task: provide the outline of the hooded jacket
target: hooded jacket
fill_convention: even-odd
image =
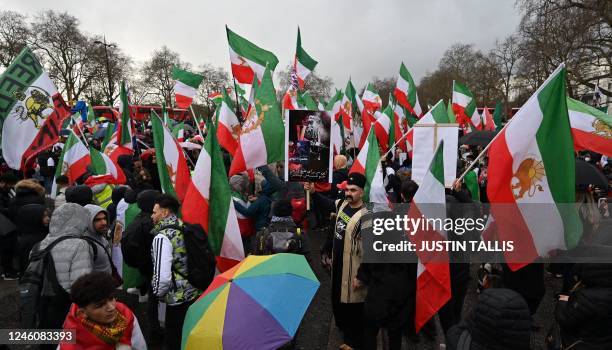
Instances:
[[[238,202],[234,200],[235,207],[238,212],[246,217],[254,219],[255,223],[255,231],[258,232],[269,224],[272,199],[272,195],[275,190],[268,180],[264,180],[262,183],[262,190],[258,198],[247,207],[245,207]]]
[[[100,213],[104,213],[108,221],[109,216],[108,212],[101,207],[93,204],[89,204],[84,207],[88,210],[88,225],[86,235],[100,243],[100,245],[96,245],[96,258],[93,264],[93,271],[99,271],[108,273],[112,273],[111,265],[112,263],[109,259],[109,255],[111,251],[110,243],[106,236],[100,234],[95,231],[93,222],[95,217]]]
[[[140,211],[126,228],[124,232],[124,239],[130,240],[134,239],[139,245],[144,254],[138,258],[139,266],[135,266],[147,280],[151,280],[153,272],[153,267],[152,258],[150,253],[154,235],[152,231],[154,227],[151,217],[156,197],[160,195],[160,192],[155,190],[145,190],[137,195],[136,203]]]
[[[46,204],[45,199],[45,189],[37,181],[30,179],[26,179],[18,182],[15,187],[15,196],[10,204],[9,217],[14,222],[16,222],[18,213],[21,207],[30,204],[39,204],[44,206]]]
[[[60,242],[51,249],[51,253],[54,263],[59,284],[69,293],[70,287],[77,278],[92,271],[93,264],[92,253],[89,243],[84,240],[83,239],[68,239]],[[41,241],[39,248],[43,249],[52,242],[61,237],[67,235],[84,235],[88,226],[88,211],[79,205],[74,203],[66,203],[54,211],[49,226],[49,233],[46,238]]]
[[[612,342],[612,335],[610,331],[612,327],[612,266],[608,264],[590,264],[577,264],[575,268],[580,284],[570,293],[568,302],[558,302],[556,310],[556,318],[561,329],[563,344],[567,346],[576,343],[574,350],[590,350],[609,349]]]
[[[450,328],[447,335],[447,349],[452,350],[530,350],[531,318],[527,304],[520,294],[512,290],[499,288],[501,289],[486,289],[479,295],[477,303],[465,320],[459,324]]]

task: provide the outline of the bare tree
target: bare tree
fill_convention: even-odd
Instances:
[[[504,104],[507,108],[509,105],[509,99],[510,93],[514,86],[515,75],[517,70],[517,66],[520,58],[519,43],[517,38],[515,35],[511,35],[502,41],[497,41],[495,47],[491,52],[493,62],[497,67],[500,72],[502,78],[501,82],[504,99]]]
[[[9,65],[25,46],[30,36],[30,31],[25,16],[13,11],[0,11],[0,65],[7,67]]]
[[[141,73],[144,94],[150,97],[145,100],[160,104],[164,103],[168,106],[174,106],[174,100],[172,96],[174,85],[174,81],[172,78],[172,70],[173,66],[177,66],[183,69],[189,69],[190,65],[181,61],[179,54],[171,50],[166,46],[162,46],[162,48],[153,52],[151,59],[145,62],[141,68],[140,75]]]
[[[110,104],[114,105],[115,100],[119,97],[119,90],[120,82],[124,80],[130,80],[133,71],[132,58],[123,53],[116,43],[109,43],[114,46],[107,48],[107,52],[104,52],[104,47],[100,45],[96,45],[93,49],[92,64],[97,67],[96,71],[97,73],[88,89],[85,92],[85,96],[91,103],[108,105],[110,98]],[[102,37],[96,36],[91,39],[97,41],[101,41]],[[108,68],[106,64],[106,54],[108,54]],[[109,87],[109,76],[111,80],[111,87]]]
[[[208,63],[206,63],[199,66],[198,73],[202,75],[204,78],[199,88],[194,102],[205,105],[209,115],[215,108],[214,102],[208,97],[212,93],[217,92],[221,93],[225,89],[231,86],[229,75],[227,71],[220,67],[215,67]]]
[[[32,45],[42,58],[49,71],[50,76],[58,82],[60,89],[64,91],[68,101],[75,101],[86,90],[94,79],[99,76],[101,67],[94,63],[95,47],[92,40],[82,33],[79,28],[79,20],[65,12],[60,13],[49,10],[37,15],[32,24]]]

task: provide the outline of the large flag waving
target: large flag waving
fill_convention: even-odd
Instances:
[[[362,101],[365,109],[372,111],[379,110],[382,106],[382,100],[378,92],[372,84],[368,83],[363,93],[362,97]]]
[[[301,46],[301,39],[300,30],[298,26],[298,32],[296,48],[296,53],[294,61],[294,67],[293,67],[298,83],[300,89],[304,89],[304,83],[306,78],[315,68],[318,62],[313,59]]]
[[[612,117],[603,112],[598,109],[571,98],[567,98],[567,103],[575,150],[589,150],[612,157]]]
[[[408,70],[402,61],[399,74],[394,92],[394,95],[399,104],[408,110],[412,114],[417,117],[422,116],[422,110],[418,100],[416,86],[413,79]]]
[[[487,194],[492,205],[491,210],[498,228],[498,238],[502,241],[514,241],[514,250],[505,252],[506,260],[511,268],[517,269],[531,262],[539,256],[547,256],[552,250],[573,248],[579,242],[582,230],[581,223],[574,206],[575,196],[575,161],[572,137],[566,101],[565,68],[562,63],[521,108],[491,144],[489,158]]]
[[[244,258],[244,252],[236,213],[220,148],[215,137],[215,124],[211,123],[208,136],[195,166],[192,179],[183,202],[182,211],[183,219],[189,223],[201,225],[207,233],[209,242],[213,251],[217,257],[217,268],[222,272],[232,267]]]
[[[352,119],[357,106],[361,111],[363,108],[363,104],[359,98],[353,85],[350,78],[345,89],[340,108],[344,130],[352,131]]]
[[[274,54],[259,47],[242,37],[231,31],[226,25],[227,39],[228,37],[229,50],[233,76],[239,83],[246,84],[251,84],[254,76],[257,76],[258,80],[262,80],[267,66],[272,72],[278,63],[278,60]]]
[[[34,54],[26,46],[0,77],[0,119],[2,123],[2,156],[10,168],[23,170],[38,153],[50,147],[58,141],[60,129],[63,119],[70,115],[70,109]]]
[[[376,136],[371,128],[366,140],[351,168],[350,173],[356,172],[363,174],[366,178],[366,185],[364,189],[363,200],[364,202],[379,203],[388,203],[383,182],[383,177],[380,153]]]
[[[416,251],[418,256],[415,324],[417,332],[426,324],[451,297],[451,287],[450,274],[447,251],[428,252],[424,251]],[[443,142],[439,142],[431,163],[414,197],[408,214],[411,219],[419,219],[423,217],[427,219],[440,219],[443,223],[446,218],[443,149]],[[431,242],[444,241],[448,238],[443,227],[432,227],[428,225],[415,232],[411,232],[410,239],[417,247],[421,247],[422,242]]]
[[[172,78],[176,81],[175,84],[174,89],[176,101],[176,106],[179,108],[188,108],[191,104],[199,86],[204,78],[202,75],[192,73],[174,66],[172,69]]]
[[[266,68],[261,84],[257,89],[254,99],[254,108],[251,107],[245,121],[242,126],[241,133],[239,140],[239,145],[231,165],[229,175],[231,176],[248,169],[253,169],[259,166],[265,165],[284,159],[284,143],[285,131],[279,104],[276,98],[276,93],[274,88],[270,69]]]
[[[343,92],[337,89],[336,93],[327,104],[325,108],[331,115],[331,135],[330,137],[334,155],[340,154],[344,149],[344,131],[342,125],[340,113],[340,105],[342,101]]]
[[[173,195],[182,203],[190,181],[190,175],[185,156],[179,143],[173,136],[169,129],[163,123],[155,111],[151,109],[151,119],[157,167],[162,191]]]
[[[234,104],[225,91],[222,92],[222,100],[218,106],[216,114],[217,120],[217,136],[219,144],[233,156],[235,155],[235,152],[238,147],[238,136],[241,126],[239,121],[234,112],[235,108]]]
[[[90,154],[92,175],[84,182],[90,186],[103,183],[108,184],[125,184],[126,178],[122,170],[115,161],[105,154],[92,147],[89,150]]]

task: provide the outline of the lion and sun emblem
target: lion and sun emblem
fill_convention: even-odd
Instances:
[[[17,118],[23,122],[32,121],[38,130],[44,122],[49,113],[44,113],[49,109],[54,109],[50,95],[43,89],[32,86],[29,92],[21,91],[16,91],[12,94],[18,102],[15,111]]]
[[[512,184],[511,187],[515,199],[519,199],[525,196],[532,197],[538,192],[545,191],[540,183],[544,178],[546,176],[543,162],[534,158],[525,158],[520,164],[512,178],[518,180]]]

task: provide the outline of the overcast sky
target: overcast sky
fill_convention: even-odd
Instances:
[[[286,66],[292,59],[295,49],[297,26],[301,27],[302,47],[319,62],[315,72],[332,77],[337,87],[344,87],[350,75],[358,88],[375,76],[384,77],[396,75],[403,60],[417,82],[429,71],[435,70],[443,52],[455,42],[472,43],[478,48],[487,50],[493,47],[496,39],[502,39],[516,30],[520,17],[512,0],[477,0],[371,1],[362,0],[342,1],[308,0],[303,1],[227,0],[210,1],[162,0],[52,0],[0,0],[0,9],[12,10],[31,15],[49,8],[70,13],[81,20],[81,30],[93,34],[104,34],[109,41],[115,42],[138,62],[146,60],[153,50],[165,45],[179,53],[182,59],[196,66],[206,62],[230,70],[227,42],[224,25],[263,48],[272,51],[279,59],[279,68]]]

